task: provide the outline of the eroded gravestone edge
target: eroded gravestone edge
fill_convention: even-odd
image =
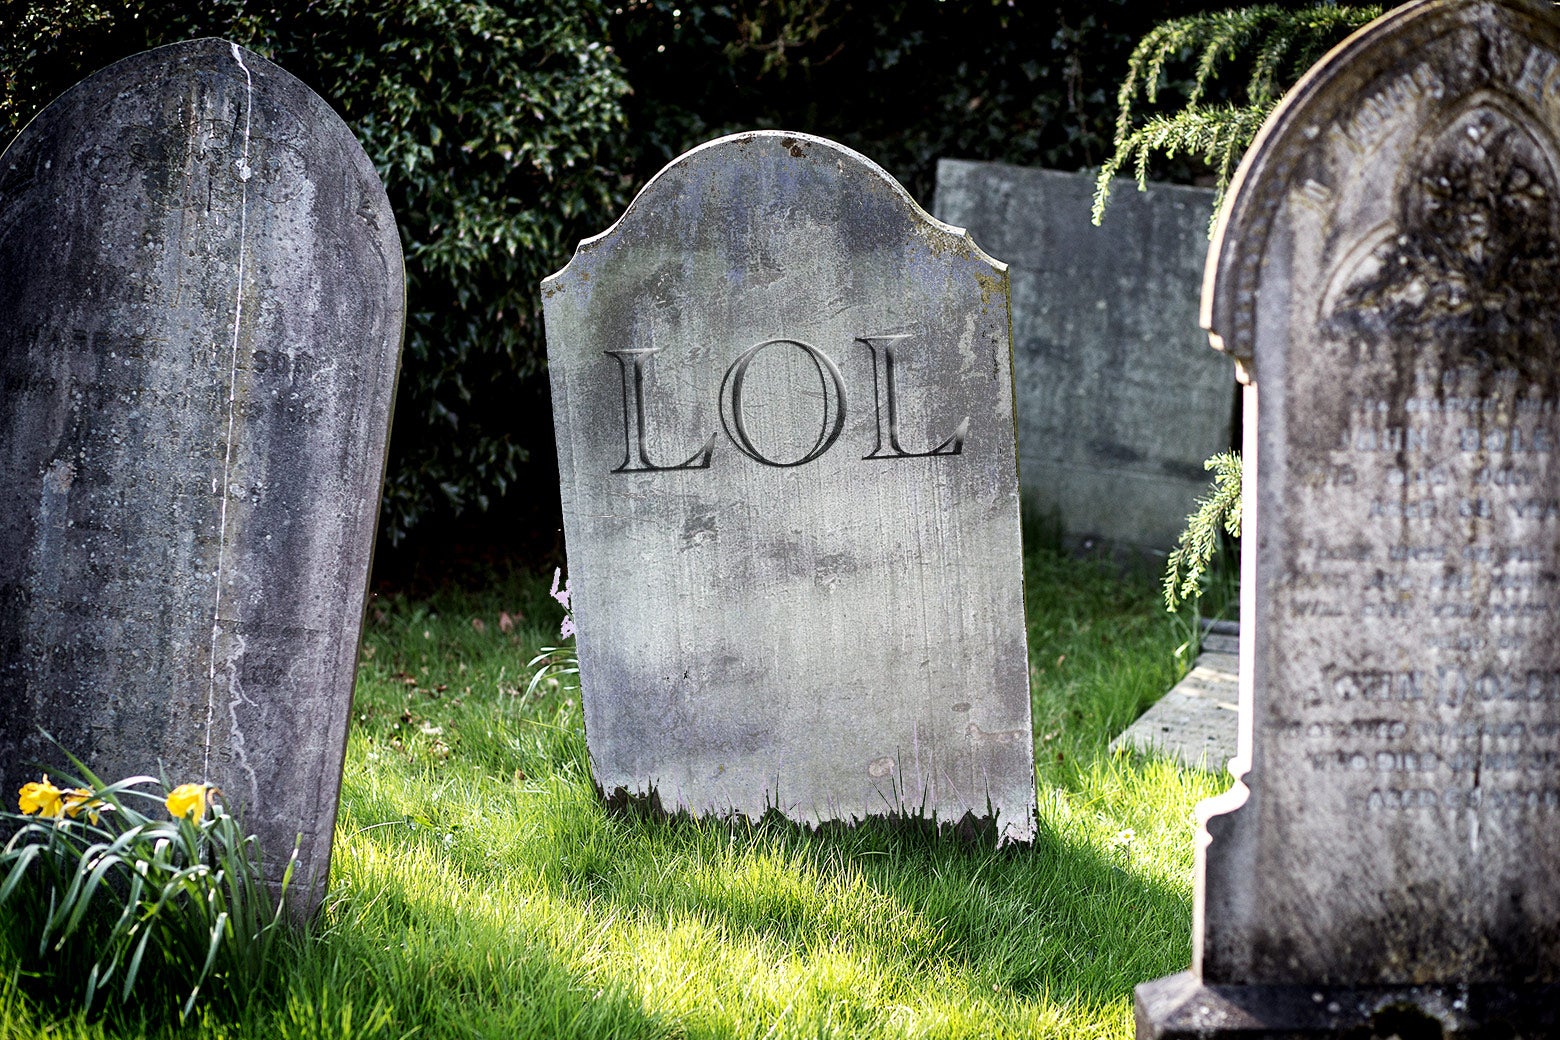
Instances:
[[[1556,374],[1554,291],[1560,186],[1560,29],[1551,10],[1523,2],[1435,2],[1404,6],[1350,38],[1299,84],[1263,130],[1237,177],[1211,258],[1204,320],[1248,381],[1243,578],[1242,736],[1235,791],[1199,810],[1210,845],[1200,847],[1192,972],[1139,987],[1139,1036],[1328,1035],[1389,1024],[1378,1015],[1404,1008],[1403,1026],[1458,1033],[1506,1025],[1521,1037],[1553,1034],[1557,959],[1556,791],[1554,602],[1541,577],[1555,566],[1554,512],[1541,506],[1559,478],[1553,463]],[[1279,1012],[1291,997],[1337,1010],[1291,1019]]]

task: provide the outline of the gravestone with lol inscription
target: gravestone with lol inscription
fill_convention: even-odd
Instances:
[[[75,86],[43,111],[0,158],[0,628],[0,787],[8,793],[62,757],[40,727],[107,781],[141,773],[214,783],[260,841],[268,875],[278,876],[301,833],[295,909],[307,913],[320,899],[326,878],[402,328],[403,278],[397,228],[372,165],[342,120],[304,84],[259,56],[223,41],[205,38],[125,58]]]
[[[581,245],[567,268],[542,283],[588,745],[597,782],[605,794],[656,798],[666,810],[758,816],[773,808],[804,824],[911,815],[947,824],[994,820],[1001,841],[1032,839],[1035,797],[1022,588],[1006,270],[956,229],[928,217],[888,175],[864,157],[822,138],[764,131],[715,140],[677,159],[650,182],[614,227]]]
[[[1507,0],[1441,0],[1403,6],[1349,39],[1307,76],[1268,123],[1238,174],[1210,259],[1205,322],[1247,382],[1242,630],[1243,729],[1233,792],[1204,806],[1191,972],[1138,987],[1139,1036],[1555,1036],[1560,1025],[1560,454],[1560,20],[1548,5]]]

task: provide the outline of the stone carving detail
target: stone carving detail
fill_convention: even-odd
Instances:
[[[1531,124],[1519,125],[1498,100],[1487,97],[1467,107],[1426,140],[1425,162],[1408,167],[1397,189],[1395,225],[1378,232],[1379,243],[1346,272],[1326,325],[1342,335],[1439,345],[1443,369],[1463,365],[1514,370],[1528,378],[1553,371],[1560,358],[1560,311],[1556,305],[1556,289],[1560,284],[1560,179],[1555,147],[1539,141]]]
[[[1136,1020],[1144,1040],[1408,1035],[1407,1021],[1433,1036],[1560,1037],[1560,641],[1560,249],[1560,10],[1537,0],[1424,0],[1397,7],[1331,52],[1278,107],[1243,163],[1211,249],[1203,317],[1217,343],[1242,362],[1245,399],[1240,728],[1233,790],[1201,806],[1192,972],[1138,986]]]

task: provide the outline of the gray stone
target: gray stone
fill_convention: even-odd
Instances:
[[[581,244],[570,265],[542,285],[588,744],[597,785],[609,796],[655,797],[666,810],[758,816],[773,808],[807,825],[885,815],[929,817],[944,825],[994,817],[1003,841],[1033,837],[1035,802],[1012,407],[1006,268],[977,249],[963,232],[932,220],[874,163],[819,137],[764,131],[720,139],[689,152],[655,176],[612,229]]]
[[[1509,0],[1457,0],[1405,5],[1355,35],[1308,75],[1269,121],[1238,175],[1212,251],[1205,314],[1216,343],[1235,357],[1247,383],[1242,631],[1242,725],[1236,788],[1202,807],[1192,976],[1139,988],[1140,1036],[1325,1036],[1419,1016],[1408,1035],[1552,1036],[1560,954],[1560,462],[1560,21],[1546,5]],[[1279,990],[1343,1010],[1330,1022],[1285,1025]],[[1256,1024],[1213,1027],[1219,1000],[1256,1015]]]
[[[1139,556],[1161,556],[1173,546],[1196,500],[1208,487],[1203,460],[1230,447],[1236,388],[1228,366],[1208,351],[1196,315],[1213,196],[1209,189],[1152,183],[1145,194],[1129,181],[1118,183],[1102,226],[1090,224],[1093,175],[943,159],[938,166],[935,212],[942,219],[968,228],[976,241],[1010,263],[1021,469],[1025,498],[1059,518],[1070,545],[1100,545]]]
[[[301,82],[258,55],[209,38],[134,55],[81,82],[43,111],[0,158],[0,591],[0,783],[8,792],[63,757],[37,733],[40,725],[107,780],[140,773],[214,782],[261,841],[269,874],[280,872],[301,833],[297,908],[306,912],[321,898],[327,871],[403,319],[403,274],[396,226],[373,167],[343,122]]]

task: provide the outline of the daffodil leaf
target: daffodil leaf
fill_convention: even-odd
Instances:
[[[86,912],[96,891],[103,881],[104,876],[115,866],[123,862],[120,857],[104,855],[99,858],[78,896],[62,935],[68,935],[75,931]],[[84,857],[83,864],[88,862]]]
[[[121,991],[122,1000],[128,1001],[135,980],[138,974],[148,943],[155,929],[148,927],[144,931],[127,967],[125,977]]]
[[[186,1004],[184,1014],[187,1015],[196,993],[210,973],[215,963],[219,951],[228,917],[227,913],[220,913],[213,924],[206,959],[199,975],[195,989],[190,996],[190,1002]]]
[[[17,853],[4,882],[0,884],[0,906],[3,906],[25,876],[29,866],[39,854],[41,846],[31,843],[21,848]]]

